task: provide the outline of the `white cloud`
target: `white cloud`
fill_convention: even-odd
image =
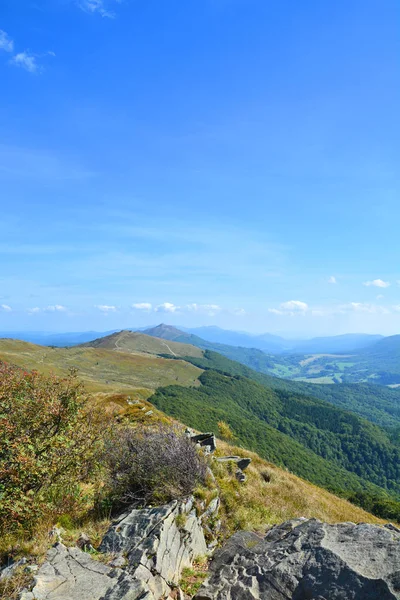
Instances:
[[[62,312],[66,312],[67,310],[68,309],[64,306],[60,305],[49,305],[43,308],[35,307],[28,309],[29,314],[33,314],[41,312],[47,313]]]
[[[231,311],[232,313],[233,314],[237,316],[243,316],[247,314],[245,310],[246,309],[240,308],[236,308]]]
[[[26,51],[18,53],[11,58],[11,63],[24,69],[31,73],[35,73],[38,71],[39,67],[36,60],[35,56]]]
[[[213,304],[201,304],[193,303],[185,306],[184,309],[190,312],[198,312],[207,314],[209,316],[214,316],[222,310],[222,309],[219,305]]]
[[[279,309],[271,308],[273,309],[268,309],[268,312],[278,315],[289,315],[287,316],[304,315],[309,309],[308,304],[304,302],[296,300],[292,300],[280,304]]]
[[[51,305],[46,307],[42,310],[45,312],[64,312],[67,310],[66,307],[65,307],[61,305]]]
[[[106,8],[106,2],[103,0],[79,0],[78,5],[83,11],[92,14],[98,14],[103,17],[110,18],[115,18],[115,13],[112,11]]]
[[[180,310],[180,307],[168,302],[164,302],[155,308],[155,312],[168,313],[174,313]]]
[[[328,279],[328,283],[333,284],[337,284],[337,280],[335,276],[330,276]]]
[[[383,306],[373,304],[356,302],[352,302],[342,307],[344,310],[349,309],[356,312],[374,314],[378,313],[383,314],[389,314],[390,310]]]
[[[304,302],[295,300],[290,300],[292,301],[285,302],[280,305],[281,309],[295,311],[304,312],[308,310],[308,304]]]
[[[136,310],[141,310],[149,312],[152,310],[152,305],[153,304],[144,302],[142,303],[136,303],[132,304],[132,308]]]
[[[0,309],[6,312],[8,312],[12,311],[12,309],[9,305],[3,304],[1,304],[0,307]]]
[[[379,294],[375,297],[379,300],[380,300],[384,298],[384,295],[383,294]]]
[[[104,314],[114,313],[117,312],[117,308],[116,306],[108,305],[96,305],[95,307],[99,310]]]
[[[9,38],[8,34],[4,31],[0,29],[0,50],[3,50],[10,53],[13,52],[14,48],[14,44],[13,40]]]
[[[364,282],[364,284],[363,285],[368,287],[372,286],[382,288],[387,288],[390,286],[390,282],[383,281],[382,279],[375,279],[375,280]]]

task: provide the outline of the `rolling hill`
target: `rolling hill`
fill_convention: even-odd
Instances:
[[[54,373],[58,375],[66,375],[70,368],[77,368],[80,377],[90,391],[100,391],[104,392],[121,391],[142,397],[147,397],[158,387],[172,384],[187,385],[198,385],[198,377],[202,373],[202,369],[184,360],[174,360],[147,353],[134,353],[117,351],[106,348],[96,347],[50,348],[16,340],[0,339],[0,360],[10,363],[25,369],[31,370],[35,369],[46,374]]]
[[[200,357],[204,354],[198,347],[191,345],[178,342],[166,341],[160,338],[148,336],[142,333],[124,330],[80,345],[80,347],[95,348],[100,348],[110,350],[115,350],[132,353],[149,354],[160,356],[187,357]]]

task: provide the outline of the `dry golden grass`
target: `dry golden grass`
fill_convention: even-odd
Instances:
[[[235,468],[232,463],[227,465],[213,461],[212,467],[220,492],[222,504],[222,512],[226,535],[240,529],[263,531],[270,526],[297,517],[315,518],[329,523],[342,522],[354,522],[383,523],[384,521],[370,514],[341,498],[261,459],[257,454],[230,445],[222,441],[218,441],[217,456],[232,455],[250,457],[252,462],[246,471],[247,481],[243,484],[238,483],[234,476]],[[216,494],[211,488],[210,495]]]
[[[100,348],[136,354],[140,353],[156,355],[169,355],[173,357],[183,357],[187,356],[196,357],[203,357],[203,351],[193,345],[156,338],[142,333],[125,330],[82,345],[80,347],[89,347]]]
[[[50,348],[16,340],[0,339],[0,360],[11,363],[27,370],[35,369],[44,374],[66,375],[71,367],[77,368],[80,379],[84,382],[88,391],[119,392],[138,394],[143,398],[151,395],[154,390],[161,386],[176,385],[188,386],[193,385],[198,385],[198,377],[203,371],[193,365],[182,360],[164,358],[150,354],[134,354],[99,348],[82,347],[66,348]]]

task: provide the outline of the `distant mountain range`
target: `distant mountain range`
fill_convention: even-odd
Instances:
[[[211,350],[243,364],[261,373],[277,376],[282,378],[315,383],[358,383],[362,382],[386,385],[400,386],[400,335],[387,337],[362,334],[352,334],[323,338],[317,338],[304,342],[298,342],[296,347],[292,352],[268,353],[254,346],[235,346],[223,343],[209,341],[189,331],[182,331],[172,326],[163,324],[143,331],[147,335],[193,345],[205,350]],[[212,336],[223,340],[223,334],[216,332],[217,328],[213,328]],[[258,338],[247,336],[254,341]]]
[[[206,327],[190,329],[182,329],[166,324],[161,324],[154,327],[141,329],[139,333],[168,341],[217,352],[232,360],[239,362],[259,372],[287,379],[316,383],[358,383],[363,382],[394,386],[400,386],[400,335],[385,337],[377,335],[359,334],[350,334],[293,341],[269,334],[256,336],[247,333],[224,330],[217,327]],[[17,339],[44,346],[59,347],[71,347],[89,343],[96,340],[111,337],[119,331],[111,331],[103,333],[91,331],[59,334],[44,332],[0,332],[0,337]],[[156,354],[172,354],[164,343],[164,351]]]
[[[260,335],[254,335],[244,332],[239,332],[222,329],[214,326],[195,328],[174,327],[162,324],[156,327],[166,328],[166,339],[170,339],[174,335],[181,338],[185,333],[190,334],[209,342],[246,348],[255,348],[269,354],[294,353],[340,353],[353,351],[370,346],[384,337],[380,335],[358,334],[348,334],[336,336],[318,337],[307,340],[288,340],[276,335],[267,333]],[[121,331],[116,329],[104,332],[93,331],[57,333],[38,331],[29,332],[23,331],[0,332],[0,338],[12,338],[39,344],[59,347],[76,345],[88,342]],[[146,331],[156,329],[155,327],[135,328],[126,328],[135,331]]]

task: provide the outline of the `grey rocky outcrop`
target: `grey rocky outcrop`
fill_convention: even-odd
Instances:
[[[207,452],[212,453],[217,449],[215,434],[211,432],[205,433],[197,433],[188,427],[185,432],[192,442],[200,447],[204,448]]]
[[[112,525],[102,541],[99,550],[109,556],[109,564],[103,564],[78,548],[68,548],[59,542],[48,552],[47,559],[36,575],[34,588],[25,596],[25,600],[155,600],[168,596],[173,588],[179,583],[183,567],[190,567],[194,558],[206,555],[207,549],[202,528],[193,505],[193,498],[186,502],[175,501],[160,507],[131,511],[123,515]]]
[[[137,578],[145,582],[156,598],[168,595],[172,586],[178,584],[183,568],[191,566],[193,559],[207,554],[207,548],[200,520],[197,518],[192,499],[185,503],[175,501],[160,507],[131,511],[122,517],[109,529],[100,546],[99,551],[124,556],[129,560],[127,570]]]
[[[195,600],[306,600],[391,600],[400,599],[400,531],[393,527],[383,527],[367,524],[344,523],[335,525],[325,524],[313,519],[296,519],[272,528],[263,539],[253,533],[241,532],[235,534],[215,556],[210,568],[211,575],[195,596]]]

